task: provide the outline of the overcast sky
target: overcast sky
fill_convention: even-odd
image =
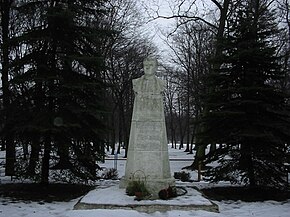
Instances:
[[[166,19],[162,18],[152,19],[157,17],[158,15],[163,16],[170,16],[172,15],[172,11],[170,7],[173,1],[175,0],[142,0],[139,2],[141,7],[145,12],[144,15],[148,20],[148,24],[146,25],[146,29],[150,34],[152,38],[152,42],[157,46],[163,59],[166,59],[168,55],[169,49],[165,42],[164,41],[169,32],[171,32],[173,28],[175,20],[173,19]]]
[[[213,4],[211,0],[203,1],[205,0],[142,0],[139,2],[142,8],[146,11],[145,16],[151,17],[149,20],[152,20],[152,17],[156,17],[159,15],[161,16],[165,16],[169,17],[173,15],[177,15],[179,13],[176,11],[180,10],[180,14],[186,13],[189,15],[197,15],[207,19],[211,19],[211,17],[215,14]],[[166,58],[166,57],[170,51],[170,49],[164,41],[170,32],[171,34],[175,29],[175,25],[176,19],[169,19],[159,18],[149,22],[148,25],[150,33],[153,37],[152,36],[152,41],[156,43],[161,51],[162,56]],[[182,6],[179,8],[180,4]]]

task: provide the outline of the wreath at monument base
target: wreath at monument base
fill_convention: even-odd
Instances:
[[[169,186],[168,188],[160,190],[158,194],[159,198],[165,200],[176,197],[177,195],[176,187]]]
[[[126,191],[127,195],[131,196],[135,196],[135,200],[139,200],[146,199],[150,197],[150,193],[146,185],[146,177],[144,172],[139,170],[135,172],[134,172],[132,176],[131,177],[131,181],[129,181],[127,187],[126,186]],[[140,176],[136,177],[136,173],[141,173],[144,177],[144,179],[141,179]]]
[[[133,180],[129,182],[127,187],[126,190],[127,195],[131,196],[135,196],[136,201],[137,200],[141,200],[146,198],[151,195],[150,194],[148,190],[144,181],[140,180]]]

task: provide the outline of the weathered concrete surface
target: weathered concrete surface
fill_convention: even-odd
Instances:
[[[219,212],[218,207],[216,204],[212,203],[212,205],[197,205],[193,204],[183,205],[177,205],[157,204],[151,204],[153,205],[147,204],[130,204],[126,205],[110,204],[88,204],[82,203],[80,202],[74,206],[74,209],[78,210],[99,209],[120,209],[131,210],[135,210],[140,212],[153,213],[157,211],[161,212],[165,212],[174,210],[191,211],[202,210],[212,212]]]
[[[171,176],[168,153],[168,147],[164,111],[163,98],[162,94],[164,87],[162,80],[155,76],[155,72],[157,68],[157,61],[154,59],[144,60],[144,68],[145,74],[140,78],[133,80],[133,87],[135,94],[134,106],[133,111],[130,134],[125,174],[121,181],[120,187],[125,188],[130,180],[141,179],[145,181],[147,186],[153,197],[157,198],[159,190],[175,185],[175,181]]]
[[[191,187],[185,187],[187,191],[187,194],[173,198],[169,200],[146,200],[136,201],[133,196],[126,195],[122,189],[119,189],[117,185],[109,187],[100,189],[96,189],[90,192],[79,201],[74,207],[74,209],[79,209],[83,210],[88,209],[117,209],[134,210],[142,212],[151,213],[158,211],[163,212],[174,210],[182,210],[186,211],[197,210],[203,210],[213,212],[219,212],[218,206],[205,197],[197,190]]]

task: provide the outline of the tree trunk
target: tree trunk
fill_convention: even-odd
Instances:
[[[190,145],[190,149],[189,154],[193,154],[193,147],[195,136],[194,138],[194,133],[195,129],[193,129],[191,140]]]
[[[12,133],[11,135],[6,136],[6,141],[5,139],[6,145],[5,143],[6,149],[6,160],[5,175],[7,176],[11,176],[15,175],[15,168],[16,156],[15,145]]]
[[[249,142],[244,142],[242,145],[241,143],[240,150],[241,155],[240,160],[240,166],[241,170],[245,171],[246,172],[249,179],[250,188],[251,187],[255,187],[256,185],[256,181],[254,171],[254,165],[253,160],[251,147]]]
[[[16,159],[15,150],[15,145],[13,135],[10,131],[11,130],[11,126],[8,122],[10,118],[9,117],[10,113],[9,112],[10,99],[9,84],[9,28],[10,16],[10,12],[12,1],[10,0],[2,0],[1,3],[1,18],[2,40],[2,77],[2,81],[3,103],[3,107],[5,112],[4,114],[6,131],[8,132],[4,140],[5,142],[4,146],[6,147],[6,159],[5,176],[11,176],[15,174],[14,168]]]
[[[121,104],[119,104],[119,114],[118,112],[119,126],[118,136],[119,148],[122,144],[123,140],[123,132],[122,119],[121,115],[122,111],[121,113],[122,107],[121,109]],[[127,150],[126,151],[127,153]]]
[[[24,160],[27,160],[27,157],[29,153],[28,149],[29,143],[30,142],[26,141],[22,143],[23,151],[23,156]]]
[[[59,137],[58,138],[58,142],[57,140],[58,146],[57,144],[58,149],[57,151],[59,156],[59,160],[58,163],[51,169],[70,169],[72,168],[72,164],[71,164],[69,155],[70,139],[65,138],[61,136]]]
[[[31,148],[31,152],[29,160],[29,164],[27,169],[27,173],[30,175],[35,175],[36,166],[39,159],[39,154],[40,148],[39,139],[33,139],[32,141]]]
[[[189,152],[190,150],[190,75],[189,77],[190,73],[188,69],[187,72],[187,103],[186,120],[186,148],[185,152]]]
[[[230,0],[224,0],[222,5],[217,1],[212,1],[216,4],[220,11],[220,15],[219,22],[218,31],[216,35],[215,48],[215,52],[213,58],[214,60],[222,55],[222,44],[224,37],[224,32],[226,24],[228,10],[229,8]],[[193,168],[197,166],[198,166],[198,162],[199,160],[203,160],[205,155],[205,151],[206,147],[209,142],[210,141],[205,141],[201,138],[200,138],[199,134],[195,134],[196,140],[195,145],[196,143],[196,153],[194,161],[190,167]],[[207,126],[202,126],[198,125],[196,130],[198,130],[195,132],[201,132],[206,131]],[[213,71],[218,70],[220,67],[220,63],[216,63],[211,67],[213,67]],[[209,111],[208,112],[209,108],[205,107],[203,111],[202,117],[203,116],[207,116]],[[208,89],[208,94],[212,94],[210,93],[214,91],[212,89]],[[211,141],[211,143],[216,143],[216,141]]]
[[[174,148],[174,134],[173,119],[173,109],[171,104],[170,107],[170,126],[171,136],[172,148]]]
[[[211,144],[210,147],[210,153],[212,153],[216,151],[216,144]]]
[[[111,142],[110,140],[111,146],[110,144],[111,148],[111,155],[114,155],[115,153],[116,138],[115,135],[116,131],[115,127],[116,129],[115,122],[115,109],[114,107],[111,117],[111,130],[112,128],[111,135]]]
[[[181,110],[182,109],[181,106],[181,100],[179,96],[178,97],[178,116],[179,130],[179,134],[180,142],[179,149],[182,149],[184,147],[183,144],[184,135],[183,131],[182,120],[182,115],[183,117]]]
[[[51,139],[49,135],[46,135],[44,143],[44,153],[42,162],[41,177],[41,184],[46,185],[50,184],[49,183],[49,168],[51,145]]]
[[[174,130],[174,148],[177,149],[177,145],[176,132],[175,134],[176,130]]]
[[[112,150],[111,151],[111,155],[114,155],[115,153],[116,140],[115,133],[116,133],[115,130],[115,125],[113,129],[112,128],[111,137],[111,142],[110,140],[111,145],[110,145]],[[117,151],[119,151],[118,149]]]
[[[206,144],[204,144],[199,136],[195,136],[194,139],[195,149],[196,151],[193,163],[189,166],[188,166],[184,168],[189,169],[195,170],[193,169],[198,169],[199,164],[201,163],[201,167],[203,168],[204,166],[202,162],[204,161],[205,156]],[[195,128],[195,135],[199,135],[202,126],[199,124],[197,124]]]

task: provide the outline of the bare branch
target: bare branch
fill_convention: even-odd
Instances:
[[[150,22],[157,19],[161,18],[162,19],[168,19],[181,18],[185,18],[189,20],[190,21],[186,21],[186,22],[193,21],[201,21],[208,25],[209,26],[213,28],[218,29],[218,27],[204,19],[200,17],[195,16],[183,15],[178,15],[166,16],[158,15],[158,16],[147,22]]]
[[[220,10],[222,11],[223,9],[222,5],[216,0],[211,0],[219,9]]]
[[[189,1],[191,2],[191,3],[185,7],[188,9],[184,10],[186,9],[183,9],[183,5],[184,7],[185,3],[188,3],[188,0],[181,0],[181,2],[177,4],[179,5],[175,6],[177,7],[177,14],[186,13],[188,13],[191,9],[194,4],[195,6],[196,0]],[[176,7],[173,7],[172,10],[173,11],[175,10],[173,8],[174,8]]]
[[[181,2],[178,6],[178,14],[180,14],[182,5],[183,5],[186,0],[185,0],[181,1]]]

